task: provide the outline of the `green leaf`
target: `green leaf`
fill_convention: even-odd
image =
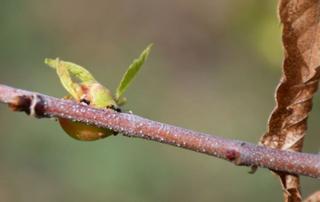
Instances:
[[[58,58],[56,59],[50,59],[46,58],[45,61],[46,64],[55,69],[56,69],[58,76],[63,86],[70,94],[74,99],[78,100],[79,98],[78,91],[79,93],[80,85],[75,82],[73,82],[68,70],[68,69],[64,64],[64,62],[59,60]]]
[[[75,100],[79,101],[83,98],[87,99],[90,103],[91,106],[98,108],[104,108],[108,106],[116,106],[116,103],[110,91],[105,87],[96,81],[89,71],[82,67],[78,65],[73,63],[60,60],[58,59],[45,59],[45,63],[56,70],[61,82],[64,87]],[[77,78],[82,82],[76,82],[71,79],[75,77]]]
[[[90,72],[83,67],[74,63],[61,60],[57,59],[52,59],[46,58],[45,61],[46,64],[53,68],[57,69],[58,65],[57,61],[59,61],[59,64],[63,66],[69,71],[71,75],[77,78],[83,82],[94,82],[96,81],[94,77],[92,76]]]
[[[116,93],[115,98],[117,102],[119,102],[124,93],[127,89],[142,66],[147,58],[150,52],[151,48],[153,44],[151,44],[147,46],[147,47],[141,54],[138,58],[134,60],[125,73],[122,78],[116,91]]]

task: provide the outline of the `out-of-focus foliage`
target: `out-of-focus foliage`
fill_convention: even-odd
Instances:
[[[150,42],[155,44],[146,68],[141,69],[139,76],[126,95],[130,99],[126,109],[152,119],[222,136],[256,142],[265,130],[268,116],[274,105],[274,90],[279,79],[282,60],[280,37],[281,28],[276,16],[276,2],[252,0],[234,1],[229,0],[203,1],[178,0],[170,1],[125,0],[87,1],[37,0],[21,1],[1,0],[0,13],[0,82],[18,87],[37,91],[59,97],[65,96],[65,92],[55,74],[42,63],[45,57],[59,57],[82,64],[103,84],[114,90],[127,66],[140,50]],[[278,181],[266,170],[261,169],[254,175],[247,174],[249,168],[238,168],[229,163],[207,156],[157,143],[117,136],[90,143],[75,141],[65,134],[54,120],[34,120],[21,113],[11,113],[4,105],[0,105],[0,201],[140,201],[253,201],[279,201],[282,196]],[[319,148],[319,106],[317,97],[310,121],[310,125],[304,151],[317,152]],[[302,177],[303,190],[306,195],[318,189],[317,181]]]

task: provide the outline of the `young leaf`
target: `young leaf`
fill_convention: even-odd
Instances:
[[[63,65],[71,74],[73,76],[74,76],[83,82],[94,82],[96,81],[94,77],[92,76],[90,72],[83,67],[80,66],[74,63],[69,62],[60,60],[58,59],[52,59],[46,58],[45,61],[46,64],[53,68],[57,69],[57,61],[59,61],[59,64]]]
[[[141,54],[138,58],[134,60],[125,73],[122,78],[116,91],[115,100],[119,103],[120,100],[124,93],[127,89],[134,78],[144,63],[148,56],[150,52],[152,45],[151,43]]]
[[[80,90],[80,85],[72,81],[72,79],[69,73],[68,69],[64,64],[64,63],[57,58],[58,59],[45,59],[45,64],[46,64],[55,69],[56,69],[58,76],[63,86],[70,94],[74,99],[78,100],[80,99],[78,94],[79,88]]]
[[[109,106],[116,106],[116,102],[114,100],[110,91],[95,80],[93,76],[84,68],[76,64],[70,62],[62,61],[58,59],[45,59],[45,63],[56,70],[61,82],[64,87],[71,95],[74,99],[78,101],[84,98],[90,102],[91,106],[98,108],[103,108]],[[82,82],[78,83],[72,80],[73,76],[77,78]]]

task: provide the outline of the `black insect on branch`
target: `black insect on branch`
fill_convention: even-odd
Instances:
[[[52,117],[69,119],[82,122],[104,128],[108,128],[120,133],[128,137],[136,137],[163,143],[206,154],[230,161],[238,165],[268,168],[272,170],[284,172],[299,175],[303,175],[316,178],[320,178],[320,155],[286,151],[279,150],[256,145],[243,141],[227,139],[166,124],[146,119],[136,115],[127,113],[121,113],[108,109],[98,109],[76,103],[72,101],[68,100],[59,99],[34,92],[27,91],[0,84],[0,102],[6,103],[15,111],[23,111],[30,115],[40,118]]]

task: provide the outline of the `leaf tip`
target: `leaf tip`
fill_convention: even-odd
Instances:
[[[44,61],[45,64],[53,68],[56,68],[56,64],[59,60],[59,58],[54,59],[50,58],[45,58]]]
[[[147,58],[148,57],[150,53],[152,48],[154,45],[153,43],[150,43],[147,47],[143,52],[144,57]]]

